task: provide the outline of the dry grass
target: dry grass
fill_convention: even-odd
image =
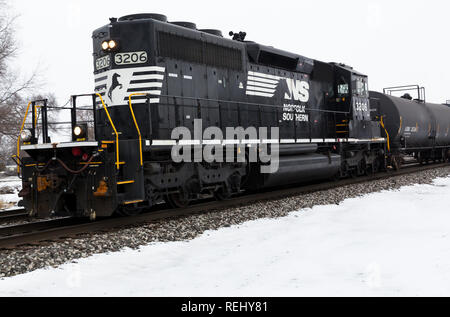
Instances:
[[[0,199],[0,210],[3,210],[8,209],[14,207],[15,204],[13,203],[6,203]]]

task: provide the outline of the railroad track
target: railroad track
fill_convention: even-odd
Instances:
[[[399,171],[390,171],[368,176],[351,179],[347,179],[334,182],[328,182],[281,189],[236,197],[229,200],[219,202],[215,201],[200,203],[184,209],[167,209],[156,211],[152,211],[133,217],[118,217],[99,220],[96,222],[89,222],[83,219],[65,218],[53,220],[36,222],[23,225],[0,228],[0,249],[13,249],[20,246],[25,246],[38,245],[44,242],[53,241],[68,238],[75,238],[80,235],[84,234],[107,231],[121,228],[132,225],[137,225],[153,221],[221,210],[228,208],[241,206],[256,202],[283,198],[296,195],[326,190],[353,184],[363,183],[369,181],[380,180],[442,167],[449,166],[447,163],[423,166],[418,166],[418,164],[409,164]]]
[[[20,208],[16,209],[12,209],[4,211],[0,211],[0,223],[19,220],[26,219],[27,219],[28,215],[28,214],[24,208]]]

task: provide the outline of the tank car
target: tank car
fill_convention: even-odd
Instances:
[[[450,106],[443,104],[436,104],[425,102],[424,94],[419,93],[425,89],[415,86],[419,89],[418,98],[414,100],[408,93],[400,97],[396,97],[389,94],[371,91],[370,96],[372,106],[383,120],[389,144],[390,156],[394,165],[398,168],[401,163],[401,155],[412,155],[422,163],[431,160],[447,160],[449,156],[450,142]]]

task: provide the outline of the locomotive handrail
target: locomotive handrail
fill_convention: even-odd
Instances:
[[[231,103],[239,105],[244,105],[259,106],[266,107],[279,108],[283,106],[277,105],[272,105],[255,103],[238,101],[227,100],[213,99],[205,98],[191,97],[181,96],[169,95],[165,95],[161,94],[160,97],[171,98],[184,99],[198,101],[205,101],[223,103]],[[305,108],[305,111],[313,111],[327,113],[343,114],[347,114],[347,115],[351,113],[351,111],[339,111],[329,110],[317,109]],[[177,105],[182,107],[185,106],[190,106],[188,105]]]
[[[22,133],[25,126],[25,124],[29,111],[30,105],[31,107],[32,102],[30,101],[28,104],[24,118],[22,123],[17,142],[17,154],[16,156],[20,163],[20,147],[21,133]],[[20,166],[18,163],[17,167],[17,171],[19,175],[20,173]]]
[[[40,110],[39,109],[43,107],[39,105],[36,105],[34,110],[35,112],[35,120],[34,124],[36,128],[38,122],[38,118],[40,114]]]
[[[165,95],[161,94],[160,97],[164,97],[168,100],[173,97],[175,103],[176,103],[175,99],[188,100],[196,101],[197,103],[200,101],[212,102],[221,103],[230,103],[238,105],[236,106],[243,105],[248,105],[257,107],[262,108],[260,107],[272,108],[278,112],[280,108],[283,108],[283,105],[265,104],[261,104],[249,102],[236,101],[204,98],[192,97],[181,96],[169,95]],[[304,111],[316,112],[321,113],[328,114],[332,114],[336,117],[336,114],[343,115],[347,116],[347,115],[351,114],[351,105],[348,111],[341,111],[318,109],[312,109],[305,106]],[[188,107],[191,105],[175,104],[176,106],[181,107]],[[296,125],[297,121],[294,121],[294,125]],[[168,101],[167,105],[171,105]],[[337,135],[337,134],[336,131],[333,132]],[[294,130],[297,131],[297,129]]]
[[[136,129],[138,133],[139,139],[140,160],[141,167],[142,165],[143,167],[143,158],[142,141],[142,137],[137,121],[133,110],[131,98],[134,96],[148,96],[148,94],[142,93],[134,93],[129,96],[129,106],[134,122]]]
[[[113,122],[105,104],[102,97],[99,93],[96,93],[96,94],[100,99],[103,107],[106,113],[110,123],[114,131],[116,138],[116,165],[118,170],[120,169],[119,150],[119,135]]]

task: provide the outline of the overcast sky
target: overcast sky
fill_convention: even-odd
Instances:
[[[165,0],[161,1],[115,0],[41,0],[37,1],[23,0],[10,1],[15,13],[21,15],[17,22],[19,39],[22,45],[19,64],[25,74],[39,65],[46,80],[45,90],[54,92],[61,103],[67,101],[70,94],[93,92],[93,75],[91,33],[94,29],[109,23],[108,18],[143,12],[161,13],[167,15],[170,21],[194,21],[199,28],[218,28],[226,34],[230,31],[247,31],[247,39],[297,53],[317,60],[343,62],[370,76],[370,90],[380,90],[388,85],[419,84],[426,86],[428,101],[441,103],[450,98],[450,2],[445,0],[405,1],[310,0],[306,1],[270,0],[229,0],[225,1],[201,0]]]

